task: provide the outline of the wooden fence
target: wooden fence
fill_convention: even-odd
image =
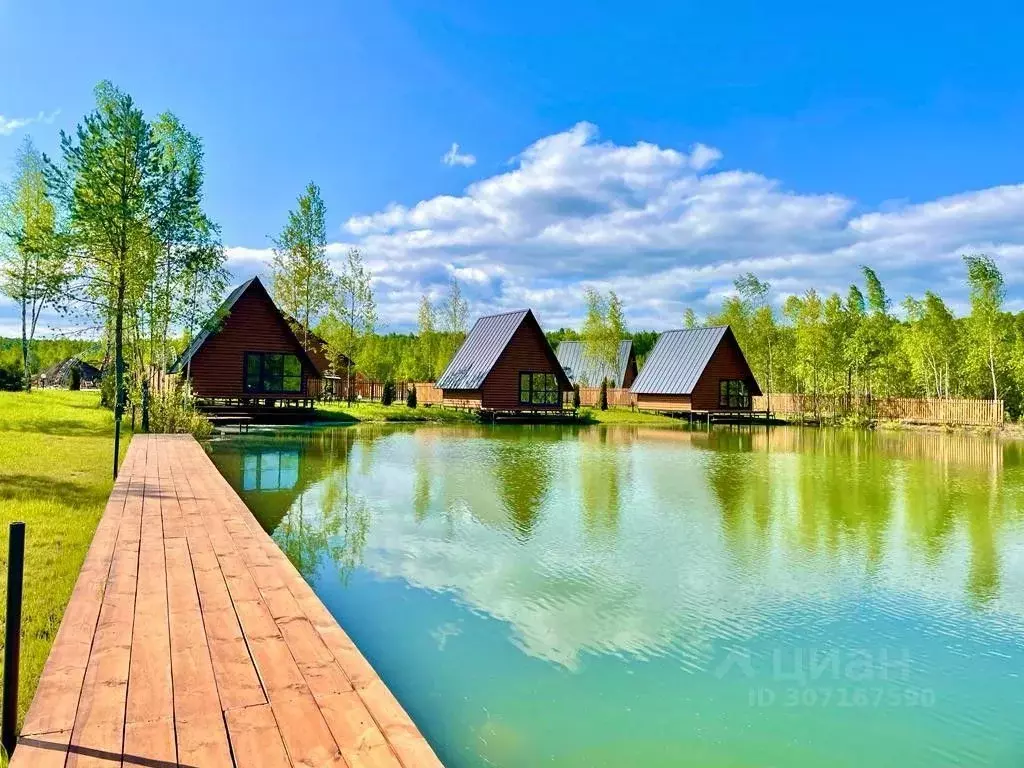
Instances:
[[[629,389],[613,388],[609,387],[607,391],[607,398],[609,407],[632,407],[635,401],[634,397]],[[580,404],[584,407],[598,407],[600,394],[600,387],[584,387],[580,386]],[[572,403],[572,391],[566,394],[566,403]]]
[[[876,398],[861,396],[774,393],[770,396],[753,397],[753,410],[770,410],[780,416],[797,416],[826,419],[856,415],[877,419],[939,424],[992,426],[1002,424],[1004,419],[1003,401],[959,398]]]
[[[415,388],[417,400],[417,405],[422,406],[439,404],[443,401],[442,391],[435,386],[434,382],[416,382],[409,385]]]

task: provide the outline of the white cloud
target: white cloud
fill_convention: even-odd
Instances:
[[[360,246],[374,274],[381,320],[392,328],[415,325],[418,297],[424,293],[440,297],[454,274],[462,283],[473,313],[532,305],[547,327],[580,322],[584,284],[619,292],[632,327],[661,329],[679,325],[685,306],[704,312],[717,307],[737,276],[750,270],[772,283],[777,299],[813,286],[820,291],[846,291],[864,263],[875,267],[895,300],[933,287],[961,308],[966,299],[960,255],[978,250],[991,253],[1004,268],[1013,309],[1024,305],[1018,297],[1024,276],[1024,184],[988,188],[925,201],[889,203],[867,210],[842,193],[803,194],[757,172],[738,169],[712,170],[722,153],[699,143],[684,150],[643,142],[624,146],[599,139],[595,126],[584,123],[538,140],[517,155],[508,171],[472,182],[461,194],[438,196],[353,216],[346,222],[344,236],[328,247],[329,255],[337,260],[353,245]],[[264,269],[271,253],[267,248],[230,248],[231,266],[240,278]]]
[[[458,143],[453,142],[449,150],[442,157],[442,161],[445,165],[452,166],[459,166],[468,167],[473,166],[476,162],[476,156],[466,153],[460,153],[460,147]]]
[[[879,271],[894,298],[937,286],[956,303],[964,298],[960,254],[982,248],[1008,264],[1020,262],[1024,241],[1024,185],[1000,186],[917,203],[889,203],[877,210],[859,210],[856,201],[839,193],[803,194],[757,172],[735,169],[711,171],[723,153],[699,142],[685,151],[644,142],[624,146],[599,139],[594,125],[582,122],[569,130],[540,139],[514,158],[512,170],[471,183],[461,195],[444,195],[349,218],[346,232],[391,273],[413,262],[417,267],[401,269],[407,295],[430,288],[438,274],[465,274],[475,312],[531,303],[548,325],[579,321],[583,283],[614,289],[624,298],[631,323],[637,327],[663,328],[677,325],[687,304],[704,312],[716,306],[738,275],[749,270],[772,282],[778,296],[811,287],[844,292],[865,263]],[[469,279],[492,272],[501,267],[500,280]],[[1018,270],[1006,271],[1011,294]],[[404,307],[393,307],[396,317],[412,317]]]
[[[35,123],[52,124],[56,118],[60,114],[60,110],[56,110],[50,113],[46,113],[41,111],[34,117],[26,117],[20,118],[14,117],[8,118],[0,113],[0,135],[4,136],[9,135],[19,129]]]

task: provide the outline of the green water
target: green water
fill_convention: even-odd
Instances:
[[[544,426],[390,428],[362,426],[226,438],[209,443],[213,459],[377,669],[448,766],[899,766],[1024,766],[1024,448],[967,436],[786,429],[700,432]]]

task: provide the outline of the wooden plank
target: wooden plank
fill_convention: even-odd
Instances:
[[[114,759],[119,763],[123,747],[125,714],[132,643],[136,577],[138,565],[138,550],[128,542],[123,547],[119,538],[113,561],[75,720],[67,763],[68,767],[110,765]]]
[[[130,444],[122,469],[86,557],[40,679],[35,696],[26,716],[22,730],[23,735],[70,732],[73,726],[111,563],[119,525],[128,495],[141,493],[141,483],[135,488],[130,488],[133,469],[137,462],[145,460],[146,442]]]
[[[160,442],[155,440],[158,450],[152,452],[146,466],[146,492],[142,509],[142,528],[139,555],[130,670],[125,720],[124,750],[126,763],[142,764],[146,760],[171,763],[176,761],[173,696],[171,674],[171,654],[167,599],[167,585],[162,524],[160,509],[166,498],[172,491],[168,478],[162,476]]]
[[[238,709],[229,710],[225,715],[237,768],[286,768],[290,763],[277,724],[270,706],[266,704]]]
[[[185,539],[175,538],[166,541],[168,567],[167,571],[171,637],[171,667],[174,680],[174,719],[178,757],[181,763],[202,766],[231,766],[228,738],[221,715],[221,706],[194,579]]]
[[[12,768],[64,768],[71,735],[70,729],[60,732],[39,734],[27,736],[23,735],[19,738],[11,764]]]

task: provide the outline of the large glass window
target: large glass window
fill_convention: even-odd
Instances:
[[[561,401],[561,395],[556,375],[548,373],[521,372],[519,384],[520,391],[519,402],[524,405],[559,405]]]
[[[296,355],[277,353],[245,353],[245,391],[250,392],[273,393],[297,393],[302,391],[302,374],[301,363]]]
[[[719,407],[726,408],[745,409],[750,407],[750,395],[745,381],[739,380],[720,380],[720,396]]]

